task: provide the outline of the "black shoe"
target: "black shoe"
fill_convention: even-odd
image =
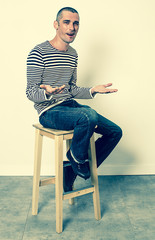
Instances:
[[[75,162],[71,155],[70,150],[68,150],[67,155],[67,157],[70,162],[73,169],[74,173],[83,178],[86,180],[87,179],[90,177],[90,171],[88,167],[88,164],[84,163],[79,163]]]
[[[77,174],[75,174],[69,161],[64,161],[63,164],[63,186],[64,192],[72,191],[73,189],[73,184],[76,178]]]

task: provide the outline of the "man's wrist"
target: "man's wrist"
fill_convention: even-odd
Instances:
[[[46,100],[50,100],[53,96],[50,94],[48,94],[44,89],[44,95]]]
[[[93,87],[89,90],[91,91],[91,95],[94,97],[95,96],[97,92],[95,91],[95,87]]]
[[[92,95],[98,93],[95,91],[95,87],[92,87],[91,90]]]

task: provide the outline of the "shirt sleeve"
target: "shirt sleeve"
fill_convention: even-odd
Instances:
[[[42,85],[42,80],[44,69],[44,64],[42,56],[41,50],[39,47],[35,47],[29,54],[27,60],[27,83],[26,94],[29,100],[30,100],[36,103],[39,103],[51,100],[52,96],[47,98],[45,91],[45,90],[40,88],[41,83]]]
[[[77,79],[77,64],[76,66],[71,79],[69,85],[70,83],[70,93],[72,94],[73,98],[78,99],[89,99],[93,98],[92,94],[91,93],[91,87],[89,88],[83,87],[79,87],[76,85]]]

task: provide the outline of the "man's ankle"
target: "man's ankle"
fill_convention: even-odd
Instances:
[[[77,164],[84,164],[86,160],[80,160],[80,161],[75,158],[73,154],[71,149],[70,148],[70,152],[73,159]]]

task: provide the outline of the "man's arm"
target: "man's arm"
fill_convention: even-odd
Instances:
[[[70,89],[69,90],[73,97],[73,98],[78,99],[92,99],[93,97],[90,90],[91,90],[91,87],[80,87],[76,85],[77,81],[77,68],[76,68],[73,73],[72,77],[69,83],[70,87]]]
[[[118,89],[107,88],[113,85],[111,84],[113,83],[107,83],[109,84],[102,85],[98,85],[92,88],[91,90],[91,94],[94,95],[98,93],[102,94],[113,93],[118,91]]]
[[[50,101],[54,95],[62,92],[65,87],[65,85],[64,85],[60,87],[54,87],[54,88],[49,85],[43,85],[42,82],[42,78],[44,70],[44,63],[42,57],[41,49],[37,47],[35,47],[30,53],[27,60],[27,85],[26,94],[29,100],[30,100],[36,103],[40,103],[46,101]]]
[[[27,60],[27,85],[26,94],[29,100],[30,100],[37,103],[43,102],[47,100],[46,97],[45,90],[40,88],[40,84],[42,83],[42,77],[44,70],[44,63],[42,57],[41,49],[40,48],[36,46],[29,54]]]
[[[71,85],[70,91],[72,94],[74,98],[81,99],[90,99],[94,97],[96,95],[94,94],[101,93],[99,94],[107,93],[111,93],[119,91],[116,89],[107,88],[113,85],[111,84],[113,83],[109,83],[104,85],[98,85],[92,88],[89,88],[79,87],[76,85],[77,79],[77,69],[75,69],[71,80],[70,83],[70,87]]]

